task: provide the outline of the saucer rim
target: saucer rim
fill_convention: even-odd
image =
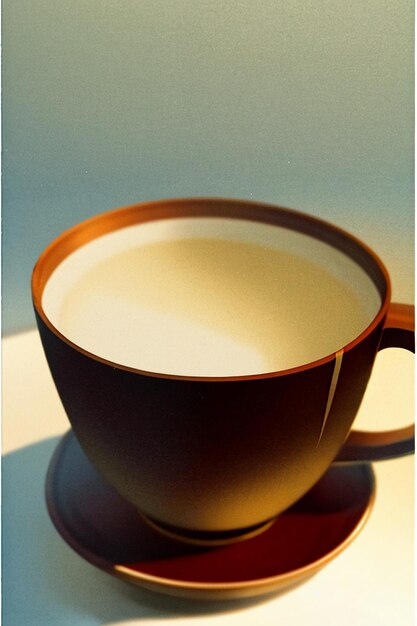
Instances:
[[[94,566],[118,578],[133,584],[172,595],[185,595],[184,592],[207,592],[202,596],[197,597],[210,599],[209,592],[218,592],[223,597],[236,597],[236,591],[244,594],[259,595],[285,587],[312,576],[343,552],[357,537],[362,531],[368,521],[374,506],[376,498],[376,479],[374,470],[370,463],[361,464],[368,469],[370,485],[369,497],[357,522],[354,527],[341,543],[321,557],[301,567],[271,576],[249,580],[228,582],[201,582],[182,580],[158,576],[139,571],[128,566],[111,562],[98,556],[80,544],[67,529],[58,512],[53,496],[53,479],[64,451],[68,446],[75,435],[71,429],[62,436],[51,457],[46,476],[45,485],[45,497],[48,513],[53,524],[58,532],[68,545],[80,556]],[[216,594],[212,599],[221,599]],[[228,592],[233,594],[228,596]]]
[[[359,520],[352,531],[338,546],[321,557],[304,566],[273,576],[246,581],[237,582],[218,583],[186,581],[181,581],[174,579],[159,577],[144,573],[140,573],[130,567],[121,565],[115,565],[114,570],[121,573],[126,574],[130,577],[155,583],[164,583],[165,585],[190,589],[229,590],[246,588],[249,589],[268,585],[285,581],[289,583],[293,580],[297,580],[305,576],[314,574],[327,564],[333,560],[353,542],[363,529],[368,520],[373,508],[376,494],[374,473],[372,472],[371,478],[373,485],[372,491],[366,507]]]

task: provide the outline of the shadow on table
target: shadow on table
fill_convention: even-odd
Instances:
[[[3,502],[3,626],[70,625],[94,626],[121,622],[125,620],[160,619],[171,617],[213,614],[241,610],[251,605],[267,601],[272,596],[265,596],[255,599],[221,602],[210,602],[192,601],[166,596],[137,588],[111,577],[84,561],[69,548],[57,533],[49,519],[44,499],[44,482],[48,464],[59,438],[55,437],[26,447],[4,456],[2,466]]]

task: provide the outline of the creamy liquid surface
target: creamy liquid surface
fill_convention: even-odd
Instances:
[[[70,340],[89,351],[111,361],[143,370],[168,374],[199,376],[232,376],[264,373],[294,367],[320,358],[338,350],[352,340],[368,326],[380,305],[379,297],[369,280],[372,302],[364,304],[363,295],[347,282],[318,263],[290,250],[282,250],[249,242],[190,236],[184,239],[156,241],[115,251],[108,257],[88,264],[71,285],[63,290],[58,267],[45,289],[44,307],[53,324]],[[54,294],[54,281],[61,281],[61,295]],[[71,256],[66,262],[70,268]]]

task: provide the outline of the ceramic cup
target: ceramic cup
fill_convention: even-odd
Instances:
[[[150,522],[166,533],[199,542],[235,540],[258,532],[311,488],[333,462],[367,462],[412,453],[414,426],[388,432],[358,432],[351,429],[378,351],[391,346],[414,350],[413,307],[390,303],[390,282],[386,269],[372,250],[351,235],[324,221],[287,209],[246,201],[196,198],[152,202],[115,210],[92,218],[68,230],[49,245],[38,260],[32,276],[32,293],[38,328],[52,375],[73,430],[86,454],[107,481]],[[68,263],[80,253],[80,261],[72,266],[82,279],[83,255],[110,236],[122,234],[116,252],[106,260],[105,276],[110,277],[113,261],[128,245],[133,249],[144,233],[153,233],[150,246],[167,237],[171,241],[216,239],[216,246],[239,246],[243,242],[258,246],[258,261],[270,247],[311,265],[340,282],[364,304],[364,316],[357,326],[326,344],[330,298],[322,297],[317,308],[309,308],[309,297],[320,287],[313,280],[301,283],[287,302],[284,276],[293,277],[285,269],[270,317],[259,321],[272,355],[285,341],[291,358],[280,366],[246,367],[245,357],[237,358],[240,370],[225,370],[222,344],[214,344],[210,370],[187,369],[189,347],[171,349],[179,369],[167,370],[165,345],[176,332],[165,333],[159,312],[146,334],[149,360],[142,365],[140,345],[135,351],[138,361],[113,357],[88,343],[89,339],[71,336],[61,327],[54,307],[56,299],[70,307],[73,293],[63,282]],[[147,286],[156,302],[172,280],[169,262]],[[279,335],[274,319],[286,306],[295,326]],[[211,292],[234,263],[230,261],[210,284],[203,312],[220,298]],[[119,319],[118,308],[108,319],[124,329],[133,340],[135,325]],[[113,305],[111,300],[91,304],[100,326],[100,314]],[[269,302],[264,293],[256,302],[259,317]],[[224,291],[233,307],[233,279]],[[251,271],[249,261],[236,275],[249,276]],[[139,261],[133,281],[141,285],[141,265]],[[119,305],[121,298],[116,280],[113,304]],[[116,332],[109,326],[103,335],[111,339]],[[195,288],[206,280],[203,273]],[[198,276],[200,266],[191,264]],[[236,304],[236,319],[242,312]],[[274,280],[264,288],[271,291]],[[244,324],[238,332],[244,335]]]

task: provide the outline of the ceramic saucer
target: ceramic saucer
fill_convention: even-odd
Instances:
[[[332,466],[321,480],[296,504],[278,517],[274,523],[261,534],[241,542],[219,547],[206,548],[177,542],[152,529],[130,505],[100,476],[82,451],[74,435],[71,431],[65,435],[55,452],[49,467],[46,484],[47,505],[51,519],[64,540],[80,555],[91,563],[113,575],[143,587],[172,595],[204,599],[225,599],[255,596],[284,589],[304,581],[343,551],[354,539],[363,527],[371,511],[375,496],[374,474],[370,465]]]

